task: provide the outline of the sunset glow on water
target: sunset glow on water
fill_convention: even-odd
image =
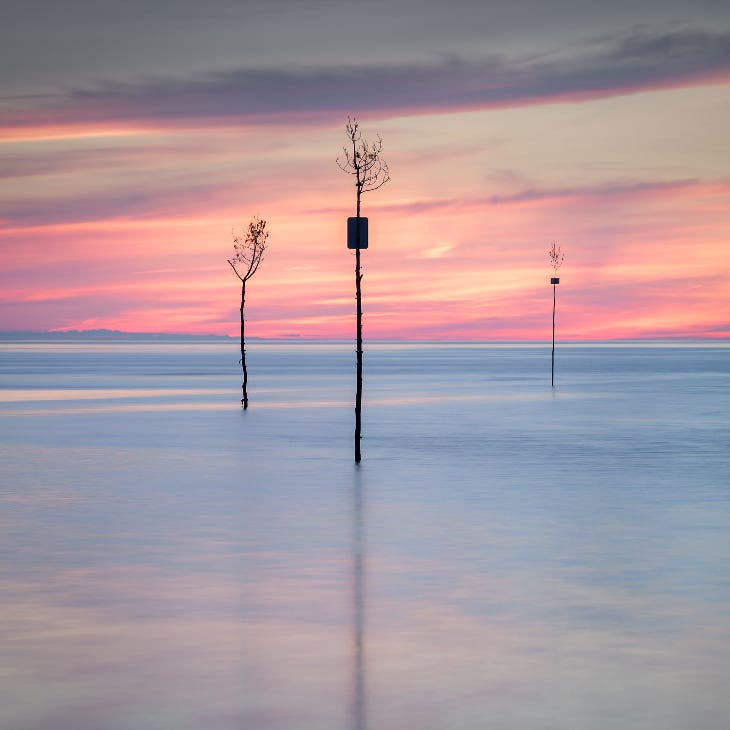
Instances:
[[[258,730],[472,729],[483,726],[542,730],[548,717],[563,729],[626,727],[716,730],[730,711],[723,682],[728,646],[730,506],[728,502],[728,343],[575,344],[558,349],[556,388],[550,388],[550,347],[544,344],[374,344],[366,349],[363,462],[352,464],[353,347],[348,343],[254,343],[249,347],[251,408],[241,411],[237,343],[150,344],[127,342],[76,345],[3,341],[0,363],[1,555],[2,624],[0,638],[7,669],[0,693],[3,722],[15,730],[252,728]]]

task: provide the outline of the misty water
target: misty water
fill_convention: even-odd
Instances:
[[[350,343],[250,343],[250,409],[240,408],[240,372],[236,342],[0,341],[0,728],[11,730],[724,730],[730,726],[730,343],[561,344],[556,355],[556,387],[551,389],[549,344],[366,344],[362,465],[353,465],[354,346]]]

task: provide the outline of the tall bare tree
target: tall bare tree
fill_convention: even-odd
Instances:
[[[363,350],[362,341],[361,240],[360,210],[362,193],[376,190],[384,185],[390,178],[387,164],[381,157],[382,141],[379,135],[375,142],[368,142],[362,133],[356,118],[348,118],[345,128],[347,142],[343,149],[343,156],[337,158],[337,163],[341,170],[354,176],[356,189],[356,241],[355,252],[356,260],[355,273],[357,317],[356,333],[357,343],[357,360],[355,418],[355,463],[361,462],[361,431]]]
[[[248,408],[248,397],[247,392],[248,376],[246,362],[245,337],[245,322],[244,311],[247,282],[254,276],[262,261],[267,245],[268,232],[266,228],[266,221],[254,217],[249,224],[248,228],[244,234],[240,236],[233,235],[234,256],[227,260],[232,269],[241,282],[240,321],[240,341],[241,361],[243,377],[241,402],[244,409]]]
[[[551,279],[554,294],[553,301],[552,324],[552,347],[551,370],[551,387],[554,387],[554,373],[555,351],[555,323],[556,301],[556,288],[560,281],[557,275],[558,270],[561,266],[564,260],[564,254],[559,246],[553,241],[551,248],[548,252],[549,259],[555,275]]]

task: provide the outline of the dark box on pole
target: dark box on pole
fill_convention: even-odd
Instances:
[[[360,220],[360,242],[359,249],[368,249],[368,217],[348,217],[347,222],[347,249],[357,249],[357,221]]]

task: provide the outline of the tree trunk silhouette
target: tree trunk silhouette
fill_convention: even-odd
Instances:
[[[362,407],[363,371],[362,315],[361,263],[360,234],[360,187],[358,185],[356,233],[356,269],[355,273],[356,285],[356,355],[357,359],[356,374],[355,424],[354,444],[355,450],[355,462],[359,463],[361,459],[361,413]]]
[[[242,383],[242,397],[241,402],[244,409],[247,409],[248,405],[247,385],[248,377],[246,362],[245,339],[245,319],[244,315],[245,295],[245,280],[243,280],[241,290],[240,319],[240,342],[241,360],[243,380]]]
[[[552,323],[552,348],[551,371],[551,387],[554,387],[554,373],[555,351],[555,322],[556,300],[556,285],[554,282],[553,286],[554,292],[553,304]]]

